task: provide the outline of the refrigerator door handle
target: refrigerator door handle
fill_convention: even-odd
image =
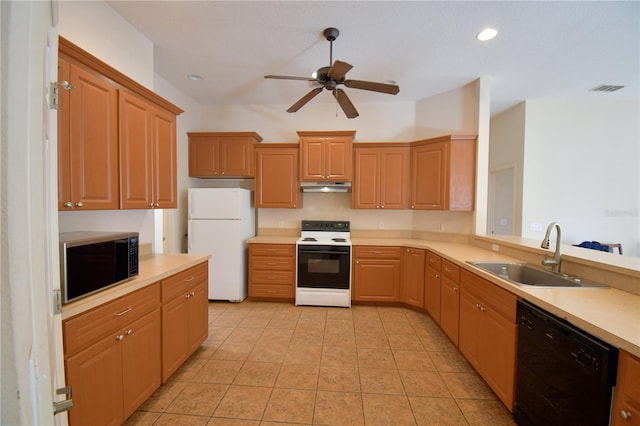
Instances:
[[[187,238],[187,250],[189,254],[192,250],[192,234],[192,222],[190,221],[188,221]]]

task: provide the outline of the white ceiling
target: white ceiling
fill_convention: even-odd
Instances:
[[[495,114],[526,99],[593,99],[638,100],[640,91],[640,2],[572,2],[354,1],[293,1],[117,1],[106,2],[154,43],[155,72],[204,105],[253,104],[292,104],[310,90],[309,83],[302,81],[267,80],[262,77],[268,74],[307,76],[320,67],[329,65],[329,44],[321,33],[327,27],[337,27],[341,34],[333,44],[333,57],[354,65],[346,78],[384,82],[393,79],[401,88],[397,96],[345,88],[353,103],[415,101],[462,86],[482,76],[491,76],[491,113]],[[474,36],[487,25],[500,31],[494,40],[480,43]],[[624,89],[611,93],[597,93],[589,90],[601,84],[624,85]],[[333,96],[325,92],[310,102],[334,102]],[[191,73],[202,75],[203,81],[191,81],[186,76]]]

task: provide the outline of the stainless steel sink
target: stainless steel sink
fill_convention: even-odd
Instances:
[[[521,286],[548,287],[579,287],[602,288],[607,286],[602,284],[576,277],[550,271],[526,263],[477,261],[478,262],[469,261],[468,263],[484,270],[496,276]]]

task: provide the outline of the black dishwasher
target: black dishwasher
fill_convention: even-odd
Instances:
[[[517,309],[518,331],[516,386],[515,397],[514,417],[518,425],[596,425],[601,426],[608,425],[612,398],[612,389],[615,384],[618,354],[617,349],[597,338],[590,335],[566,321],[524,300],[519,300]]]

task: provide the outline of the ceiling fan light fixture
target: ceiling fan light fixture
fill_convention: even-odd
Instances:
[[[476,38],[480,41],[487,41],[492,39],[496,37],[497,33],[498,33],[496,29],[488,27],[479,32],[476,36]]]

